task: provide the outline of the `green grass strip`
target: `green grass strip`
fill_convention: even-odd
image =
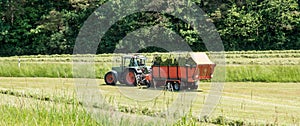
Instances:
[[[242,66],[227,66],[226,69],[226,81],[231,82],[300,82],[300,66],[296,65],[292,65],[288,66],[284,65],[244,65]]]
[[[226,81],[229,82],[300,82],[300,65],[227,65],[226,68]],[[17,63],[9,62],[2,62],[0,65],[0,76],[3,77],[40,77],[63,78],[73,78],[73,72],[72,63],[26,63],[21,64],[21,67],[19,68]],[[107,65],[95,64],[95,78],[103,79],[105,73],[112,69]],[[84,77],[92,77],[92,75],[88,75]]]

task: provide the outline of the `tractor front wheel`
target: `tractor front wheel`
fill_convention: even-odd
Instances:
[[[116,73],[111,72],[107,72],[109,73],[106,73],[104,79],[105,77],[105,83],[108,85],[115,85],[117,82],[117,78],[115,74]]]

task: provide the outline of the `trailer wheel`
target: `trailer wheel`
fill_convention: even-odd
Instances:
[[[198,89],[198,85],[194,85],[193,89],[197,90]]]
[[[124,75],[125,75],[125,79],[124,79],[126,84],[129,85],[137,86],[136,74],[135,71],[131,70],[127,70]]]
[[[194,90],[198,89],[198,85],[195,83],[194,82],[191,89],[195,89]]]
[[[178,82],[174,82],[172,85],[174,91],[179,91],[180,89],[180,84]]]
[[[105,83],[108,85],[115,85],[117,83],[117,79],[116,74],[112,72],[108,72],[107,74],[106,72],[104,79],[105,77]]]
[[[171,82],[167,82],[165,85],[165,90],[169,91],[173,91],[173,84]]]
[[[188,85],[189,90],[193,90],[198,89],[198,82],[200,81],[195,81],[197,82],[189,83],[189,87]]]

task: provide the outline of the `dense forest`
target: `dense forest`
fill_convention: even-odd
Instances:
[[[99,7],[104,4],[108,0],[1,0],[0,17],[0,56],[24,55],[45,54],[72,54],[77,35],[87,18]],[[271,50],[294,49],[300,49],[300,0],[191,0],[198,6],[210,17],[211,21],[216,27],[224,44],[225,50]],[[97,48],[103,48],[97,53],[110,53],[116,48],[116,44],[111,44],[117,42],[127,35],[126,34],[134,31],[139,28],[159,24],[177,33],[185,39],[194,51],[205,51],[206,49],[196,31],[184,22],[168,14],[151,12],[139,12],[126,17],[114,24],[101,40],[102,44]],[[141,51],[163,51],[157,48],[149,48]],[[163,0],[155,0],[152,6]],[[140,0],[130,0],[134,2]],[[119,0],[113,0],[115,3]]]

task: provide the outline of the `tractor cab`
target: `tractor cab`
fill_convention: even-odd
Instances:
[[[124,71],[126,69],[131,68],[129,69],[134,69],[136,73],[149,73],[149,68],[151,68],[146,66],[146,62],[147,58],[141,55],[125,55],[127,56],[123,56],[122,59],[121,69],[123,69],[120,71]]]
[[[124,65],[128,64],[129,67],[141,67],[145,66],[147,58],[143,56],[138,56],[134,55],[136,56],[124,56],[123,59],[124,63],[123,63]]]

